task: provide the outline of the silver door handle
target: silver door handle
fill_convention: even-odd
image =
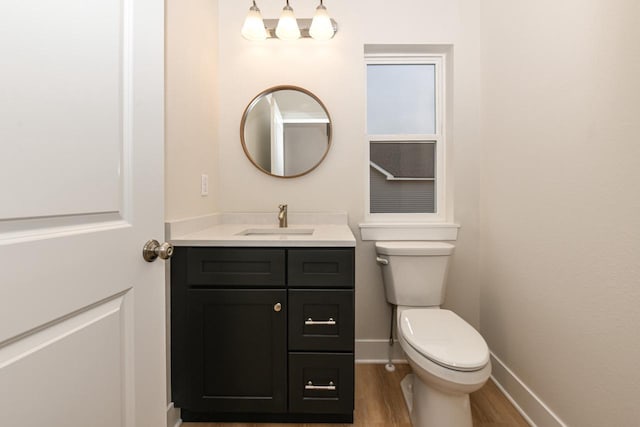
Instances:
[[[330,381],[328,385],[314,385],[312,381],[308,381],[306,385],[305,386],[305,390],[321,390],[332,391],[336,390],[336,387],[333,381]]]
[[[148,262],[152,262],[159,257],[164,260],[170,259],[173,254],[174,250],[174,246],[167,242],[161,244],[156,240],[150,240],[146,242],[143,248],[143,256],[144,260]]]
[[[336,325],[336,321],[332,318],[327,319],[329,320],[320,321],[316,321],[311,318],[309,318],[305,320],[305,325]]]

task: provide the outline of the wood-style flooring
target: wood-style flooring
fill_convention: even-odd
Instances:
[[[378,364],[357,364],[355,375],[356,384],[354,421],[353,426],[360,427],[411,427],[409,415],[401,392],[399,383],[406,374],[410,372],[410,367],[406,364],[397,364],[395,372],[390,373],[385,370],[384,365]],[[529,427],[527,423],[490,379],[483,388],[476,392],[471,394],[471,408],[474,427]],[[182,427],[339,427],[350,427],[352,424],[276,424],[234,423],[184,423]]]

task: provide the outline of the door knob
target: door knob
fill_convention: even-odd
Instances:
[[[173,255],[174,247],[169,243],[165,241],[162,245],[156,240],[150,240],[146,242],[143,248],[143,256],[144,260],[148,262],[152,262],[159,257],[164,260],[169,259]]]

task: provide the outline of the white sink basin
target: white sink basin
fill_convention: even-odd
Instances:
[[[244,230],[236,234],[243,236],[276,236],[299,235],[312,235],[315,229],[289,228],[256,228],[254,229],[248,229]]]

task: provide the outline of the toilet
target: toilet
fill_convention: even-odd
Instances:
[[[376,242],[377,261],[381,267],[387,301],[396,306],[396,321],[398,340],[408,360],[413,372],[402,380],[401,386],[411,417],[413,427],[472,427],[469,394],[481,388],[490,376],[491,370],[488,347],[481,335],[470,325],[452,311],[439,308],[444,300],[449,257],[454,251],[454,245],[440,242],[405,241],[401,242]]]

